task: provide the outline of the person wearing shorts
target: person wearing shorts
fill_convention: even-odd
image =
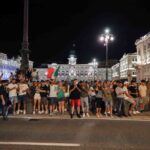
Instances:
[[[16,113],[16,104],[18,101],[17,95],[18,85],[17,86],[16,81],[17,80],[13,79],[12,78],[11,83],[9,83],[7,87],[9,94],[9,99],[13,105],[13,115],[17,114]]]
[[[86,82],[81,81],[80,83],[81,95],[80,100],[81,98],[81,105],[83,113],[83,115],[81,116],[86,117],[84,116],[90,117],[89,112],[89,100],[88,96],[89,92],[89,88]]]
[[[57,107],[56,108],[57,100],[57,92],[58,86],[55,81],[56,80],[52,79],[51,79],[50,83],[51,81],[50,85],[50,89],[48,98],[49,104],[50,116],[53,116],[54,111]]]
[[[139,86],[138,90],[139,90],[140,104],[140,110],[142,113],[145,108],[145,104],[149,103],[148,102],[147,92],[147,88],[145,80],[142,80],[140,85]]]
[[[41,104],[42,112],[40,113],[44,113],[45,110],[45,114],[48,114],[48,101],[47,97],[49,89],[49,88],[50,87],[46,86],[46,82],[44,81],[40,82],[42,83],[42,85],[40,89],[41,100]]]
[[[81,118],[80,111],[80,107],[81,103],[80,100],[80,96],[81,90],[78,84],[78,81],[76,79],[73,81],[73,84],[74,85],[70,86],[70,92],[71,106],[71,118],[73,118],[74,112],[74,108],[76,105],[77,109],[77,117],[80,118]]]
[[[59,110],[58,108],[60,114],[64,114],[65,104],[65,88],[62,83],[63,82],[59,82],[58,85],[57,94],[58,106]]]
[[[111,118],[112,116],[113,102],[112,94],[112,90],[109,85],[108,82],[104,82],[103,85],[103,97],[105,104],[105,114],[107,117],[107,114],[109,114]]]
[[[134,99],[129,93],[128,88],[129,82],[125,81],[124,84],[123,88],[124,96],[124,100],[128,102],[130,102],[128,103],[132,106],[129,108],[129,113],[128,111],[129,116],[131,116],[136,105],[136,101]]]
[[[101,115],[101,109],[103,104],[101,103],[103,103],[102,98],[103,100],[103,94],[102,87],[100,82],[97,82],[96,85],[95,89],[96,99],[96,116],[98,119]]]
[[[20,83],[18,85],[18,92],[19,90],[18,95],[18,109],[17,114],[21,113],[20,112],[21,104],[22,101],[23,103],[23,110],[24,108],[23,113],[25,116],[26,112],[26,108],[27,96],[27,92],[29,89],[28,85],[25,80],[25,78],[21,79]]]
[[[38,114],[41,114],[40,108],[41,98],[40,91],[41,93],[40,87],[41,89],[41,83],[36,83],[35,86],[35,90],[34,99],[33,110],[33,114],[35,114],[36,110],[36,104],[38,106],[37,111],[38,109]]]
[[[133,114],[137,114],[141,112],[138,111],[139,102],[138,91],[138,87],[135,80],[132,80],[130,85],[128,89],[130,94],[134,99],[136,101],[136,105],[134,109],[135,109],[133,112]]]
[[[0,100],[2,107],[2,112],[3,120],[7,120],[8,119],[7,116],[7,102],[5,101],[7,101],[5,88],[2,82],[1,81],[0,79]]]

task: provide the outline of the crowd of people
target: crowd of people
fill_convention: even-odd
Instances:
[[[58,81],[53,79],[38,81],[37,74],[36,75],[34,70],[29,75],[29,73],[25,76],[16,73],[16,75],[11,74],[11,78],[7,81],[0,80],[0,99],[2,107],[2,114],[4,119],[7,119],[7,114],[12,110],[13,115],[25,114],[28,113],[27,110],[28,102],[32,107],[32,114],[43,114],[52,116],[57,114],[58,115],[63,115],[66,111],[72,119],[76,113],[78,118],[87,117],[94,115],[98,118],[104,115],[105,116],[112,117],[115,115],[120,117],[125,116],[127,117],[141,113],[146,109],[148,110],[150,107],[150,83],[143,80],[139,83],[133,80],[129,83],[128,81],[121,82],[120,80],[116,81],[79,81],[75,79],[71,81]]]

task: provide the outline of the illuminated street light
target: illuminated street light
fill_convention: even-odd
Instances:
[[[105,33],[107,34],[111,31],[108,29],[109,28],[105,29]]]
[[[110,30],[109,29],[105,29],[105,33],[103,35],[102,33],[100,37],[99,38],[100,42],[103,42],[104,44],[105,47],[106,45],[106,65],[105,63],[106,69],[106,80],[108,80],[108,43],[112,41],[114,41],[114,37],[113,34],[110,34]]]

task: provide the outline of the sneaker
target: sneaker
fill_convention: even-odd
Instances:
[[[73,114],[70,115],[71,119],[73,119]]]
[[[97,112],[96,114],[96,117],[99,118],[100,118],[100,116]]]
[[[132,113],[130,112],[129,111],[128,116],[132,116]]]
[[[48,111],[45,111],[45,114],[48,114]]]
[[[19,109],[16,114],[19,115],[20,111]]]
[[[103,114],[107,117],[108,116],[106,112]]]
[[[133,114],[137,114],[136,111],[133,111]]]
[[[66,112],[67,110],[65,107],[64,111]]]
[[[113,118],[113,116],[114,115],[110,114],[110,118]]]
[[[85,113],[83,113],[82,117],[84,118],[85,117]]]
[[[41,111],[38,111],[38,114],[41,114]]]
[[[78,116],[76,117],[81,118],[81,115],[79,114],[76,115]]]
[[[45,111],[40,111],[41,114],[45,113],[43,112]]]
[[[86,116],[89,117],[90,117],[89,113],[86,113]]]
[[[33,111],[33,114],[35,114],[35,111]]]
[[[56,110],[55,108],[54,112],[58,112],[57,108]]]
[[[136,110],[136,114],[139,114],[141,112],[137,111]]]
[[[51,111],[50,116],[53,116],[53,112],[52,113]]]
[[[26,114],[26,110],[24,110],[23,112],[24,116]]]

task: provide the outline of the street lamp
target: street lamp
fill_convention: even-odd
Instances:
[[[106,69],[106,80],[108,80],[108,43],[114,40],[114,38],[113,34],[110,34],[110,31],[107,27],[107,30],[106,28],[104,34],[101,34],[100,38],[98,39],[105,44],[103,45],[106,46],[106,61],[105,65]]]
[[[95,69],[98,64],[97,60],[94,58],[92,62],[92,64],[94,68],[94,82],[95,80]]]

